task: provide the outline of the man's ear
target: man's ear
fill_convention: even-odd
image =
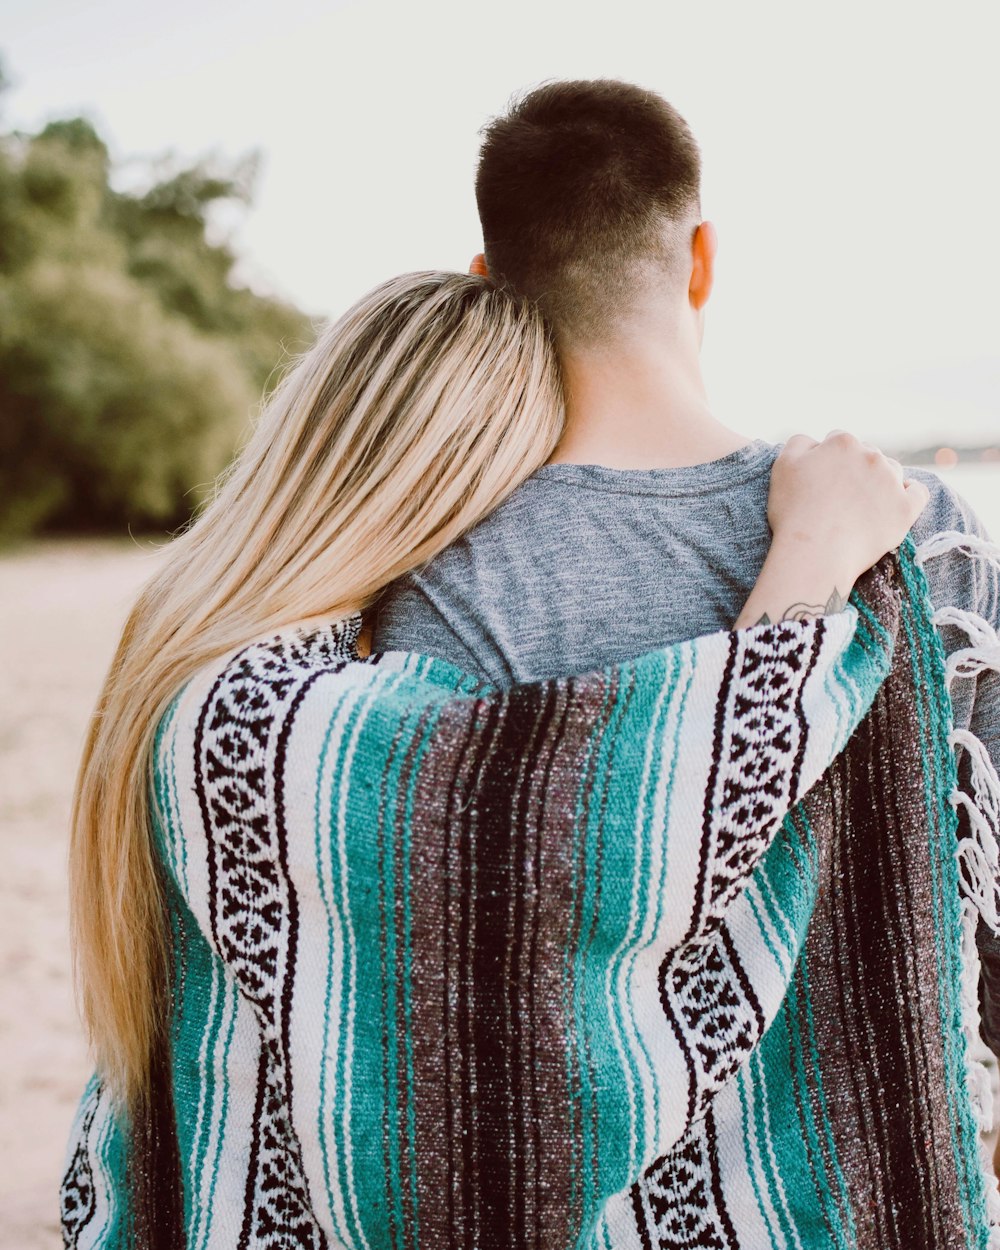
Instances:
[[[484,253],[478,253],[473,257],[469,271],[471,274],[488,278],[490,276]]]
[[[718,242],[716,230],[712,222],[702,221],[695,230],[692,242],[692,269],[689,285],[689,299],[693,308],[700,311],[708,301],[714,282],[714,268]]]

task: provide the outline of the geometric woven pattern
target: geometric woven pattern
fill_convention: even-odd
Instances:
[[[200,672],[178,695],[157,731],[152,788],[156,844],[165,873],[173,959],[169,1039],[149,1140],[169,1142],[180,1171],[178,1227],[152,1234],[197,1248],[357,1247],[366,1250],[653,1250],[863,1247],[867,1250],[955,1250],[994,1245],[968,1084],[962,940],[973,920],[958,872],[950,703],[926,585],[908,544],[865,576],[845,613],[699,637],[590,674],[494,690],[441,661],[400,653],[358,660],[355,621],[263,639]],[[88,1087],[73,1131],[62,1192],[64,1237],[71,1247],[130,1246],[142,1195],[164,1178],[96,1080]]]

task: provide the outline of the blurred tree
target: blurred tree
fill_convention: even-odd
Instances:
[[[228,169],[209,161],[182,167],[161,162],[147,190],[129,193],[114,190],[108,149],[90,122],[77,118],[51,123],[37,134],[0,134],[0,538],[65,526],[111,529],[175,526],[187,519],[239,443],[255,404],[284,354],[305,349],[315,333],[307,318],[289,305],[254,293],[234,281],[235,255],[227,242],[212,236],[213,213],[226,200],[249,205],[257,160],[245,160]]]

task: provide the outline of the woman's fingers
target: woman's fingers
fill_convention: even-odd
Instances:
[[[827,553],[825,558],[850,574],[851,582],[885,553],[896,548],[928,502],[928,491],[920,481],[905,479],[903,465],[847,431],[833,430],[819,443],[802,434],[791,439],[773,466],[768,504],[768,518],[775,540],[809,544],[814,552]]]
[[[817,440],[805,434],[796,434],[787,439],[783,449],[784,453],[788,453],[795,454],[803,452],[817,445]]]
[[[910,478],[903,481],[904,494],[909,510],[910,519],[908,528],[915,522],[926,506],[929,500],[929,490],[920,480]]]

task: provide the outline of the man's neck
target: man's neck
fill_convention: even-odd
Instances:
[[[660,338],[632,338],[595,349],[562,351],[561,356],[567,411],[565,433],[549,462],[594,464],[615,468],[668,468],[695,465],[723,457],[747,445],[751,439],[722,425],[711,413],[701,375],[696,344],[672,348]]]

